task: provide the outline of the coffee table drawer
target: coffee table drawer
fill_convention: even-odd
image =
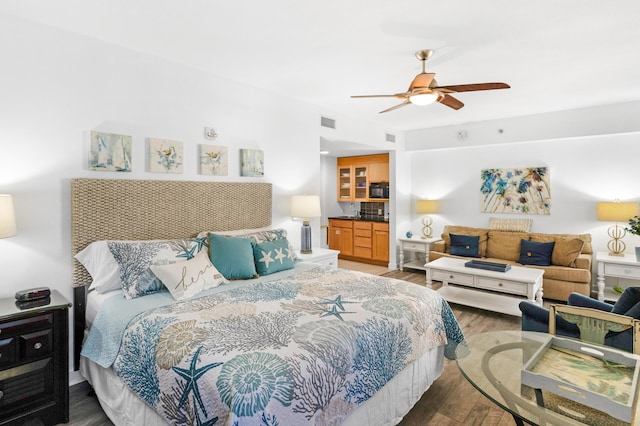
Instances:
[[[474,279],[473,275],[447,271],[433,270],[432,275],[432,279],[437,281],[458,283],[472,286],[474,283]]]
[[[477,277],[477,287],[480,288],[507,293],[522,295],[527,295],[527,291],[528,285],[525,283],[499,279],[483,277]]]
[[[611,264],[605,264],[604,267],[605,271],[605,275],[608,275],[636,279],[640,279],[640,267],[636,266],[627,265]]]

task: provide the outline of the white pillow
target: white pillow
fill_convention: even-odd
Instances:
[[[222,283],[228,282],[211,262],[205,250],[203,250],[198,255],[187,261],[164,265],[151,265],[150,269],[171,293],[175,300],[182,300],[190,298],[205,290],[219,286]]]
[[[108,247],[107,241],[97,241],[92,243],[74,256],[87,270],[92,278],[92,282],[88,290],[94,289],[102,294],[115,290],[121,290],[121,284],[119,267]]]

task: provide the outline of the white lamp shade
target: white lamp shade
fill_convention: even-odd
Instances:
[[[321,215],[320,200],[318,195],[293,195],[291,201],[291,216],[293,217],[306,219],[316,217],[320,217]]]
[[[639,204],[631,202],[599,202],[597,205],[597,219],[601,221],[618,222],[627,222],[639,213]]]
[[[17,231],[15,219],[14,208],[12,199],[12,195],[0,194],[0,238],[4,238],[9,237],[16,235]]]

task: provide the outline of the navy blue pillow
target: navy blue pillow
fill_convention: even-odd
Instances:
[[[521,247],[519,261],[520,264],[542,266],[551,266],[551,257],[555,243],[556,242],[536,242],[522,239],[521,242]]]
[[[450,253],[453,255],[469,257],[475,257],[479,258],[479,236],[470,236],[464,235],[450,234]]]

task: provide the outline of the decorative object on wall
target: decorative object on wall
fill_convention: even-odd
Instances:
[[[241,164],[240,175],[246,177],[264,176],[264,154],[262,150],[246,149],[240,149],[240,160]]]
[[[89,170],[102,171],[132,172],[132,140],[131,136],[92,131],[91,136],[90,147]]]
[[[201,144],[199,153],[200,163],[200,174],[204,175],[223,176],[228,176],[228,147],[212,145]]]
[[[423,225],[421,238],[424,239],[431,238],[433,234],[431,226],[433,221],[429,214],[437,213],[438,209],[438,202],[435,200],[416,200],[416,212],[424,215],[421,220]]]
[[[13,236],[17,234],[17,229],[15,219],[14,205],[13,204],[12,196],[7,194],[0,194],[0,238],[5,238]]]
[[[215,128],[211,127],[205,127],[204,130],[204,135],[205,139],[211,140],[215,140],[218,136],[218,134]]]
[[[183,173],[183,142],[157,138],[148,138],[149,154],[149,171],[156,173]]]
[[[529,168],[497,169],[485,169],[481,171],[481,212],[492,213],[517,213],[543,215],[549,215],[551,207],[550,172],[548,167],[533,167]]]
[[[626,222],[639,213],[638,207],[638,203],[628,202],[622,202],[617,199],[612,202],[601,202],[597,203],[597,219],[601,221],[615,222],[616,223],[608,228],[608,234],[611,239],[608,243],[609,255],[614,256],[624,256],[624,252],[626,248],[625,244],[622,240],[626,234],[626,228],[619,226],[618,222]]]
[[[320,200],[318,195],[293,195],[291,202],[291,216],[294,218],[299,218],[303,219],[303,225],[301,229],[301,253],[312,253],[311,229],[308,219],[321,216]]]

